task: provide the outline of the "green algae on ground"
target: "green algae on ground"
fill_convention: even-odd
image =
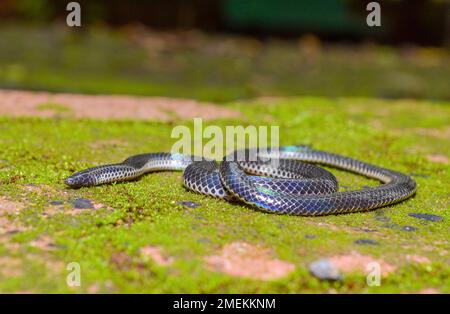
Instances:
[[[279,125],[281,145],[304,144],[346,155],[414,175],[419,189],[415,197],[399,204],[370,212],[326,217],[303,217],[272,215],[252,210],[248,207],[195,194],[183,188],[179,173],[156,173],[147,175],[136,181],[75,190],[67,189],[61,181],[72,172],[97,164],[120,161],[128,156],[143,152],[168,151],[175,140],[169,140],[172,128],[180,123],[192,127],[192,121],[149,122],[76,120],[67,118],[0,118],[0,195],[23,205],[18,214],[0,212],[0,232],[6,223],[12,229],[0,234],[0,263],[3,268],[17,271],[0,271],[0,291],[5,292],[201,292],[219,293],[242,292],[410,292],[431,291],[450,292],[450,277],[448,232],[450,224],[449,203],[449,188],[450,176],[448,164],[427,159],[430,154],[450,155],[448,136],[450,109],[449,103],[408,100],[388,101],[359,98],[342,98],[336,99],[306,97],[300,98],[255,101],[225,104],[244,113],[242,120],[220,120],[204,122],[205,125]],[[234,242],[245,242],[270,249],[276,257],[295,265],[295,270],[285,277],[270,282],[234,277],[207,267],[204,257],[216,254],[224,246]],[[320,281],[309,274],[308,265],[315,260],[353,252],[382,260],[396,268],[378,286],[368,287],[365,272],[347,273],[341,282]],[[343,187],[354,189],[377,184],[371,180],[332,169]],[[75,261],[81,265],[81,287],[68,287],[66,265]],[[157,248],[172,261],[169,265],[158,264],[155,260],[142,258],[141,249],[149,246]],[[87,198],[93,202],[95,209],[73,209],[72,203],[78,198]],[[411,217],[409,213],[426,213],[443,217],[442,221],[431,222]],[[180,201],[191,201],[201,205],[195,208],[184,207]],[[377,245],[368,245],[358,239],[376,241]]]

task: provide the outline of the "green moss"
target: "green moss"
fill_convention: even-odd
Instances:
[[[44,103],[36,106],[36,109],[41,111],[45,111],[47,110],[52,111],[55,113],[67,113],[71,112],[71,109],[66,106],[61,104],[51,103]]]
[[[61,181],[73,172],[96,164],[120,161],[128,156],[143,152],[168,151],[175,140],[168,140],[173,126],[179,124],[193,125],[191,121],[152,122],[25,118],[0,118],[0,194],[25,205],[20,214],[6,216],[10,223],[27,227],[16,234],[0,236],[8,241],[0,241],[0,254],[20,261],[21,275],[13,276],[0,272],[0,291],[7,292],[26,290],[41,292],[85,292],[95,290],[102,292],[327,292],[333,289],[339,292],[416,292],[427,287],[450,293],[448,257],[449,199],[448,195],[450,178],[448,164],[428,161],[427,154],[450,155],[450,144],[440,136],[448,132],[449,103],[406,100],[387,101],[359,98],[341,98],[335,99],[307,97],[281,100],[269,105],[263,101],[225,104],[244,113],[241,121],[223,120],[205,122],[223,127],[236,124],[279,125],[281,144],[310,144],[317,148],[335,152],[408,173],[417,173],[418,192],[415,197],[399,204],[370,212],[336,216],[312,217],[278,216],[255,211],[247,207],[195,194],[183,188],[180,173],[156,173],[147,175],[136,181],[75,190],[65,188]],[[217,253],[222,246],[235,241],[243,241],[271,248],[275,256],[295,264],[296,270],[285,278],[269,282],[236,278],[208,270],[202,257]],[[312,277],[308,271],[308,264],[315,259],[341,254],[349,254],[352,250],[381,259],[397,268],[377,287],[367,287],[364,274],[346,274],[342,283],[326,283]],[[158,246],[175,260],[171,266],[161,266],[143,259],[138,250],[145,245]],[[354,189],[378,183],[345,172],[332,170],[343,185]],[[66,264],[73,261],[81,264],[82,285],[78,289],[66,286]],[[104,207],[71,215],[70,201],[79,197],[87,198]],[[408,216],[412,212],[428,213],[444,217],[440,222],[429,222]],[[54,241],[54,246],[44,250],[29,244],[45,235]],[[407,262],[406,255],[418,255],[431,259],[429,266]],[[178,203],[185,199],[201,204],[197,209],[187,209]],[[373,239],[378,245],[355,245],[357,239]],[[55,207],[48,203],[59,199],[65,203],[49,215],[48,210]],[[415,231],[402,231],[405,226],[415,227]],[[122,260],[113,258],[117,253],[126,257]],[[19,249],[11,249],[10,243],[18,244]],[[305,235],[316,236],[309,240]]]

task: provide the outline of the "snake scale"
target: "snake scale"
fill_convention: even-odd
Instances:
[[[309,216],[361,212],[397,203],[414,195],[416,188],[416,182],[405,174],[340,155],[313,149],[307,146],[289,146],[280,148],[275,155],[270,149],[264,153],[258,152],[256,158],[251,159],[248,150],[244,151],[245,158],[237,159],[239,150],[225,157],[221,163],[203,158],[199,160],[190,155],[166,153],[152,153],[133,156],[120,163],[98,166],[74,173],[64,181],[69,187],[76,188],[91,186],[107,183],[134,179],[148,172],[171,170],[183,170],[183,183],[189,190],[227,200],[238,200],[260,210],[273,213]],[[338,192],[338,181],[330,172],[313,164],[329,166],[381,181],[381,185],[354,191]],[[277,161],[275,167],[273,160]]]

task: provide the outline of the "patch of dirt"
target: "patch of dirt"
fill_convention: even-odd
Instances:
[[[49,204],[45,208],[43,212],[43,216],[51,216],[60,213],[73,216],[78,215],[84,212],[89,211],[105,208],[112,211],[112,208],[103,204],[94,202],[92,201],[93,208],[74,208],[72,204],[67,200],[69,196],[68,191],[58,189],[50,185],[41,184],[37,185],[33,184],[29,184],[27,185],[22,185],[21,188],[27,192],[35,193],[48,198]],[[50,204],[54,201],[60,201],[62,204]]]
[[[23,203],[12,201],[4,197],[0,197],[0,244],[9,244],[9,239],[8,235],[24,231],[27,229],[6,216],[17,215],[25,206]]]
[[[446,257],[448,254],[448,250],[443,249],[439,248],[439,246],[446,247],[448,247],[448,242],[435,241],[433,244],[435,245],[433,245],[421,244],[420,247],[421,251],[426,252],[434,252],[442,256]],[[417,244],[412,244],[414,245],[402,245],[402,248],[408,250],[417,250]],[[410,255],[413,256],[415,255]]]
[[[27,184],[22,186],[22,188],[26,191],[36,193],[41,195],[42,194],[47,195],[55,192],[53,187],[51,185],[41,184]]]
[[[430,264],[431,262],[429,258],[425,256],[417,255],[406,255],[406,259],[407,261],[422,264]]]
[[[432,128],[413,128],[411,131],[416,134],[421,135],[429,136],[442,139],[446,139],[450,138],[450,127],[447,127],[442,129]]]
[[[340,271],[344,273],[361,273],[368,274],[372,269],[366,269],[370,263],[377,262],[380,266],[381,276],[386,276],[395,270],[396,266],[390,264],[381,259],[377,259],[371,256],[367,255],[363,255],[353,250],[350,254],[336,255],[329,258],[330,263]]]
[[[36,292],[32,290],[19,290],[12,293],[16,294],[35,294]]]
[[[440,293],[437,289],[431,288],[426,288],[421,290],[420,289],[419,294],[440,294]]]
[[[169,256],[169,257],[163,255],[162,252],[161,248],[154,246],[145,246],[140,249],[141,256],[145,259],[150,259],[154,261],[157,264],[161,266],[167,266],[172,264],[174,260],[174,258]]]
[[[67,197],[68,193],[67,191],[58,189],[50,185],[42,184],[28,184],[26,185],[22,185],[21,188],[27,192],[35,193],[39,195],[40,196],[46,196],[50,199],[58,198],[62,198]]]
[[[441,256],[447,256],[448,255],[448,251],[447,250],[444,250],[440,251],[437,253]]]
[[[7,249],[9,253],[18,253],[22,246],[19,243],[10,241],[9,238],[4,238],[0,237],[0,244],[1,244]]]
[[[368,124],[374,128],[378,130],[382,129],[383,128],[383,124],[380,120],[376,119],[373,119],[369,121]]]
[[[27,228],[21,226],[14,222],[10,221],[6,218],[0,217],[0,244],[10,253],[16,253],[23,247],[19,243],[12,241],[11,236],[15,234],[26,230]]]
[[[100,289],[100,284],[98,283],[93,283],[95,284],[91,284],[87,289],[87,292],[90,294],[95,294],[99,293]]]
[[[110,262],[113,264],[119,269],[122,270],[128,270],[132,267],[134,263],[132,258],[124,252],[115,252],[111,255]]]
[[[51,205],[53,206],[47,206],[44,210],[42,214],[44,216],[52,216],[59,213],[63,213],[65,212],[64,207],[63,205],[55,206]]]
[[[234,242],[223,247],[220,253],[216,255],[205,257],[205,260],[209,269],[225,273],[230,275],[239,277],[263,280],[274,280],[285,276],[296,269],[294,265],[288,262],[277,259],[273,257],[270,250],[256,246],[243,242]]]
[[[196,117],[207,119],[239,117],[239,112],[209,103],[204,103],[193,100],[158,97],[149,97],[97,95],[91,95],[60,93],[38,92],[15,90],[0,90],[0,115],[15,116],[29,116],[52,117],[68,115],[78,118],[111,119],[112,120],[127,119],[150,120],[172,120],[174,116],[185,119],[190,119]],[[51,104],[57,104],[58,108],[63,108],[66,110],[53,110]]]
[[[8,200],[7,198],[0,196],[0,217],[5,216],[10,214],[14,214],[14,215],[19,213],[19,211],[25,207],[22,203],[14,201]]]
[[[102,290],[106,290],[106,293],[111,293],[116,292],[116,288],[115,288],[113,283],[109,280],[108,280],[104,282],[95,282],[88,287],[87,289],[87,293],[92,294],[102,293]]]
[[[328,223],[324,222],[310,221],[305,221],[306,224],[311,225],[317,226],[320,227],[324,227],[328,229],[333,231],[337,231],[341,230],[341,228],[333,224]]]
[[[348,233],[366,233],[377,234],[378,238],[383,236],[379,234],[378,230],[374,229],[369,225],[362,225],[358,227],[343,226],[339,226],[332,223],[316,221],[314,220],[308,220],[310,221],[305,221],[306,224],[315,226],[316,227],[320,227],[328,229],[326,230],[337,231],[344,231]]]
[[[21,266],[22,268],[22,263],[20,259],[12,257],[4,256],[0,256],[0,274],[5,277],[17,277],[21,275],[22,275]]]
[[[109,210],[112,210],[112,208],[108,206],[104,205],[100,203],[93,203],[93,208],[74,208],[70,205],[66,203],[64,203],[60,205],[48,205],[44,210],[43,215],[46,216],[51,216],[57,214],[61,214],[73,216],[76,216],[86,212],[92,212],[92,211],[100,209],[105,208]]]
[[[450,136],[450,127],[446,127],[441,129],[437,128],[406,128],[402,129],[394,128],[389,130],[389,132],[396,135],[413,134],[423,137],[423,136],[432,137],[439,139],[448,139]]]
[[[65,269],[65,263],[59,260],[49,258],[47,259],[46,259],[44,263],[46,266],[46,267],[50,273],[54,273],[61,274]]]
[[[35,240],[31,241],[29,244],[34,247],[40,249],[44,251],[50,251],[56,249],[56,246],[53,240],[50,236],[45,235],[40,237]]]
[[[429,161],[438,163],[447,164],[449,163],[449,158],[446,156],[437,154],[433,154],[431,155],[427,155],[426,157]]]
[[[68,215],[75,216],[85,212],[89,212],[93,210],[93,209],[83,209],[73,208],[71,209],[64,209],[61,211],[63,214]],[[96,210],[102,208],[107,208],[104,205],[95,203],[94,205],[94,210]]]

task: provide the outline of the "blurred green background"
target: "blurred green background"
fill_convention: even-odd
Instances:
[[[367,27],[366,22],[366,1],[344,1],[334,0],[312,1],[273,0],[245,1],[226,0],[218,1],[80,1],[82,27],[68,27],[65,23],[67,1],[34,0],[3,0],[0,5],[0,88],[10,88],[91,93],[154,95],[185,97],[222,102],[237,99],[264,96],[312,95],[329,96],[366,96],[388,98],[407,98],[450,99],[449,76],[450,67],[448,46],[449,4],[444,1],[382,1],[382,27]]]

